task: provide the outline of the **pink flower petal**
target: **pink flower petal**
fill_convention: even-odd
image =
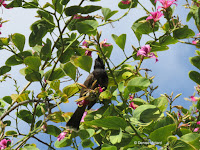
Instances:
[[[132,102],[129,104],[129,108],[130,107],[134,109],[136,109],[135,105],[134,107],[134,102]]]
[[[198,132],[199,128],[196,128],[192,131],[194,132]]]
[[[124,0],[122,1],[121,2],[121,3],[126,4],[127,4],[127,5],[131,3],[132,2],[128,0]]]
[[[61,132],[57,138],[58,141],[60,141],[65,138],[65,137],[67,133],[68,132]]]
[[[200,121],[198,121],[197,124],[200,125]]]
[[[83,114],[83,115],[80,122],[84,122],[84,119],[87,114],[87,112],[86,110]]]
[[[199,40],[194,40],[193,39],[192,44],[196,45],[198,41]]]
[[[190,97],[193,102],[199,101],[193,96]]]

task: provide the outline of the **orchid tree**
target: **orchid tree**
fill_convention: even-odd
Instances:
[[[7,84],[8,79],[15,81],[16,92],[11,95],[0,95],[0,149],[33,150],[39,150],[39,145],[44,144],[48,149],[71,148],[75,149],[86,148],[98,150],[125,150],[154,149],[193,150],[200,149],[200,112],[200,102],[199,98],[200,90],[200,73],[196,71],[189,71],[189,77],[198,84],[195,88],[196,95],[192,95],[187,100],[191,101],[191,106],[189,110],[180,105],[174,105],[174,101],[182,94],[173,95],[169,95],[161,93],[161,97],[153,97],[152,93],[158,88],[152,85],[154,77],[148,74],[149,69],[145,69],[141,68],[142,63],[147,59],[155,59],[155,63],[159,63],[159,58],[157,52],[168,50],[170,44],[183,43],[193,45],[200,49],[200,36],[186,25],[182,24],[178,16],[173,15],[177,5],[177,0],[119,0],[118,6],[119,10],[113,10],[95,5],[95,2],[100,0],[82,0],[75,5],[69,5],[71,0],[53,0],[42,5],[39,0],[11,0],[13,1],[0,0],[0,6],[4,9],[18,9],[18,7],[25,9],[36,9],[39,18],[30,26],[31,34],[27,37],[20,33],[14,33],[6,37],[0,37],[0,50],[12,53],[11,57],[5,59],[5,64],[0,66],[0,84]],[[84,85],[80,83],[81,69],[90,73],[93,57],[97,54],[104,60],[109,78],[109,84],[107,90],[99,89],[100,94],[98,98],[98,103],[102,104],[98,109],[94,110],[85,111],[81,121],[80,129],[77,131],[61,126],[61,123],[65,123],[69,120],[72,113],[61,109],[60,104],[68,105],[69,100],[75,97],[77,98],[77,106],[84,102],[76,97],[80,90]],[[127,56],[125,48],[127,35],[123,33],[120,35],[112,34],[111,36],[115,42],[115,45],[108,40],[101,37],[104,31],[100,31],[99,27],[106,26],[119,21],[138,6],[141,6],[146,13],[143,17],[136,19],[131,28],[140,46],[132,45],[132,52],[130,56]],[[199,18],[200,4],[200,0],[185,0],[185,8],[190,10],[186,20],[194,19],[196,27],[200,32],[200,22]],[[19,81],[15,80],[15,75],[9,73],[16,65],[21,65],[22,69],[19,71],[27,82],[26,86],[20,91],[18,85]],[[116,65],[111,62],[112,52],[114,45],[123,51],[125,59]],[[195,57],[189,58],[190,63],[200,70],[200,51],[197,49]],[[41,91],[36,93],[34,89],[29,89],[32,83],[39,83]],[[18,125],[19,121],[29,126],[27,132],[21,131]],[[143,6],[144,1],[149,1],[152,5],[152,12]],[[122,9],[127,11],[123,15],[116,19],[112,19]],[[43,133],[51,139],[49,143],[36,135],[42,136]],[[0,29],[6,25],[6,20],[0,19]],[[27,38],[31,50],[25,50],[25,44]],[[34,139],[38,141],[37,143],[29,143],[30,139]],[[16,116],[9,115],[12,111],[16,112]],[[149,36],[152,40],[146,40],[145,35]],[[141,40],[145,40],[145,44],[141,45]],[[136,62],[136,66],[128,62]],[[97,11],[99,15],[94,15]],[[11,122],[12,119],[16,120]]]

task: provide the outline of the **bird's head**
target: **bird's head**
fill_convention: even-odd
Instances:
[[[95,69],[105,69],[104,63],[102,59],[98,56],[95,60],[94,70]]]

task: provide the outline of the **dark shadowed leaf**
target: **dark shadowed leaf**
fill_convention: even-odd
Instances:
[[[189,59],[192,65],[193,65],[199,69],[200,69],[200,56],[193,56],[195,57],[190,57]]]
[[[46,131],[46,133],[52,135],[56,137],[61,133],[61,130],[57,127],[53,125],[48,125]]]
[[[17,117],[28,123],[31,123],[32,121],[32,117],[33,117],[31,112],[27,110],[22,109],[22,110],[19,111],[17,115]]]
[[[190,71],[189,74],[190,79],[197,83],[198,84],[200,84],[200,73],[199,73],[195,71]]]
[[[1,67],[0,68],[0,76],[3,75],[11,70],[11,67],[9,66],[3,66]]]
[[[173,37],[178,39],[182,39],[189,38],[193,36],[195,36],[195,34],[193,30],[189,29],[187,25],[186,25],[182,28],[180,28],[173,31]]]

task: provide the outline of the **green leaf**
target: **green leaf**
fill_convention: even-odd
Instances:
[[[63,88],[63,93],[65,93],[68,97],[69,98],[73,96],[75,94],[79,92],[82,87],[78,84],[74,83],[74,84],[69,85]]]
[[[193,36],[195,36],[195,32],[193,30],[189,29],[187,25],[186,25],[182,28],[180,28],[173,31],[173,37],[177,39],[184,39],[189,38]]]
[[[0,37],[0,46],[7,45],[9,44],[10,38],[6,38]]]
[[[193,65],[199,69],[200,69],[200,56],[193,56],[195,57],[190,57],[189,59],[192,65]]]
[[[120,1],[118,4],[118,7],[121,9],[128,9],[130,7],[131,3],[129,4],[124,4]],[[138,2],[137,0],[132,0],[133,3],[132,8],[135,8],[137,6]]]
[[[41,61],[42,60],[49,60],[51,57],[51,42],[47,37],[46,43],[42,48],[40,54]]]
[[[48,119],[56,123],[63,122],[65,122],[65,120],[63,116],[63,113],[59,111],[58,112],[54,112],[54,113],[48,115]]]
[[[59,2],[63,5],[67,5],[70,0],[62,0]]]
[[[11,36],[12,38],[12,40],[14,44],[18,49],[21,53],[22,52],[24,48],[25,42],[25,36],[21,34],[17,33],[16,33]]]
[[[189,74],[190,79],[197,83],[198,84],[200,84],[200,73],[199,73],[195,71],[190,71]]]
[[[78,6],[72,6],[65,8],[65,10],[64,11],[66,16],[72,16],[77,14],[78,13],[82,13],[82,7]]]
[[[60,80],[55,80],[50,82],[50,87],[56,91],[58,91],[60,87]]]
[[[82,33],[90,35],[96,35],[96,30],[98,26],[98,22],[95,20],[86,20],[84,21],[83,21],[76,23],[76,28],[80,34],[81,33]]]
[[[52,135],[56,137],[61,133],[61,130],[57,127],[52,125],[48,125],[45,133]]]
[[[109,145],[105,143],[102,145],[102,146],[101,150],[117,150],[117,147],[115,146]]]
[[[38,8],[38,4],[39,5],[37,1],[35,0],[31,1],[33,2],[24,3],[22,7],[23,8]]]
[[[108,8],[102,8],[101,10],[105,20],[106,21],[110,18],[119,11],[112,11]]]
[[[89,6],[86,6],[82,8],[82,12],[80,13],[85,14],[86,14],[94,12],[102,8],[101,6],[91,5],[87,5]]]
[[[29,56],[25,58],[24,61],[25,64],[29,66],[27,67],[29,67],[33,70],[37,72],[38,70],[39,72],[39,68],[41,64],[41,61],[39,57],[35,56]]]
[[[200,109],[200,101],[198,101],[197,104],[197,106],[196,106],[199,111]]]
[[[160,116],[161,115],[160,111],[156,106],[152,105],[145,104],[143,105],[142,105],[136,108],[133,113],[133,117],[137,119],[139,121],[143,123],[147,123],[152,121],[153,120],[157,120]]]
[[[118,86],[119,92],[124,92],[124,86],[125,82],[123,81],[119,83]]]
[[[14,0],[5,7],[7,8],[20,7],[22,6],[22,0]]]
[[[56,148],[60,148],[70,146],[72,142],[72,140],[67,137],[66,137],[60,141],[57,140],[54,145]]]
[[[4,134],[7,136],[17,136],[18,135],[16,131],[10,130],[12,131],[8,131]]]
[[[41,79],[41,74],[38,72],[33,72],[28,74],[25,76],[25,77],[27,81],[33,82],[37,81],[41,81],[42,77]]]
[[[32,117],[33,117],[31,112],[27,110],[22,109],[22,110],[19,111],[17,115],[17,117],[28,123],[32,123]]]
[[[104,54],[107,58],[110,58],[111,52],[112,54],[113,46],[114,45],[110,45],[112,46],[102,47],[102,50]]]
[[[57,68],[55,69],[54,70],[52,74],[51,71],[52,73],[52,69],[48,71],[44,74],[46,80],[52,81],[58,79],[59,79],[65,76],[65,74],[61,68]]]
[[[76,67],[70,62],[65,63],[67,64],[62,64],[60,65],[63,70],[65,74],[72,78],[74,81],[76,78]]]
[[[56,12],[60,13],[61,15],[63,8],[63,7],[60,2],[62,0],[52,0],[52,2],[54,6],[54,11],[56,8]]]
[[[71,60],[75,66],[79,67],[84,70],[88,72],[90,72],[90,71],[92,64],[92,58],[89,56],[73,56],[75,57],[71,57]]]
[[[94,145],[94,144],[90,139],[86,139],[81,142],[81,143],[83,147],[83,148],[87,148],[95,146]]]
[[[161,44],[157,42],[153,41],[149,41],[145,44],[150,44],[151,46],[151,52],[154,52],[167,50],[170,48],[164,44]]]
[[[167,108],[168,106],[168,99],[164,96],[162,96],[154,100],[151,104],[152,104],[156,106],[160,109],[160,111],[164,112]]]
[[[142,77],[136,77],[132,79],[128,82],[127,87],[129,91],[133,93],[146,89],[150,84],[150,83],[149,79]]]
[[[119,143],[121,142],[123,134],[121,129],[119,130],[112,130],[109,138],[111,143],[114,145],[114,144]]]
[[[152,27],[149,21],[146,21],[147,16],[145,16],[141,18],[134,22],[131,28],[132,30],[138,34],[148,34],[153,32],[158,31],[159,27],[159,24],[157,23],[155,23],[154,30]]]
[[[24,59],[29,56],[32,56],[32,52],[28,51],[23,51],[25,52],[18,53],[17,55],[13,55],[7,59],[5,63],[7,67],[8,66],[13,66],[18,65],[23,63],[23,59]]]
[[[0,76],[3,75],[11,70],[11,67],[9,66],[2,66],[0,69]]]
[[[11,121],[9,120],[5,120],[7,121],[3,121],[3,124],[7,125],[5,126],[10,126],[11,125]]]
[[[98,127],[103,127],[111,129],[115,129],[117,130],[121,128],[124,129],[126,128],[127,124],[125,120],[119,117],[115,116],[109,116],[101,119],[97,119],[92,121],[85,121],[84,123],[87,125],[94,125]]]
[[[95,130],[93,129],[82,129],[80,130],[79,130],[78,134],[81,139],[83,140],[91,137],[95,134]]]
[[[112,35],[114,36],[113,40],[114,38],[116,43],[122,50],[124,50],[126,41],[126,34],[121,34],[120,36],[116,38],[116,35]]]
[[[150,137],[151,141],[162,142],[158,145],[162,145],[162,146],[167,143],[167,139],[171,134],[172,136],[172,132],[175,131],[176,127],[176,126],[175,124],[172,124],[165,126],[157,129],[152,132],[149,137]]]
[[[165,36],[161,36],[159,39],[159,43],[162,45],[176,44],[178,41],[178,40],[174,38],[170,35],[163,35]]]
[[[20,148],[19,150],[40,150],[34,146],[25,146],[24,148]]]
[[[185,142],[190,145],[192,145],[190,146],[196,149],[200,149],[200,145],[199,141],[200,139],[200,135],[196,133],[189,133],[184,135],[179,139]]]
[[[112,95],[110,91],[108,90],[101,92],[99,96],[99,99],[102,100],[111,99],[112,97]]]
[[[29,99],[28,94],[29,93],[23,93],[19,95],[16,100],[18,103],[21,102],[22,102]]]

